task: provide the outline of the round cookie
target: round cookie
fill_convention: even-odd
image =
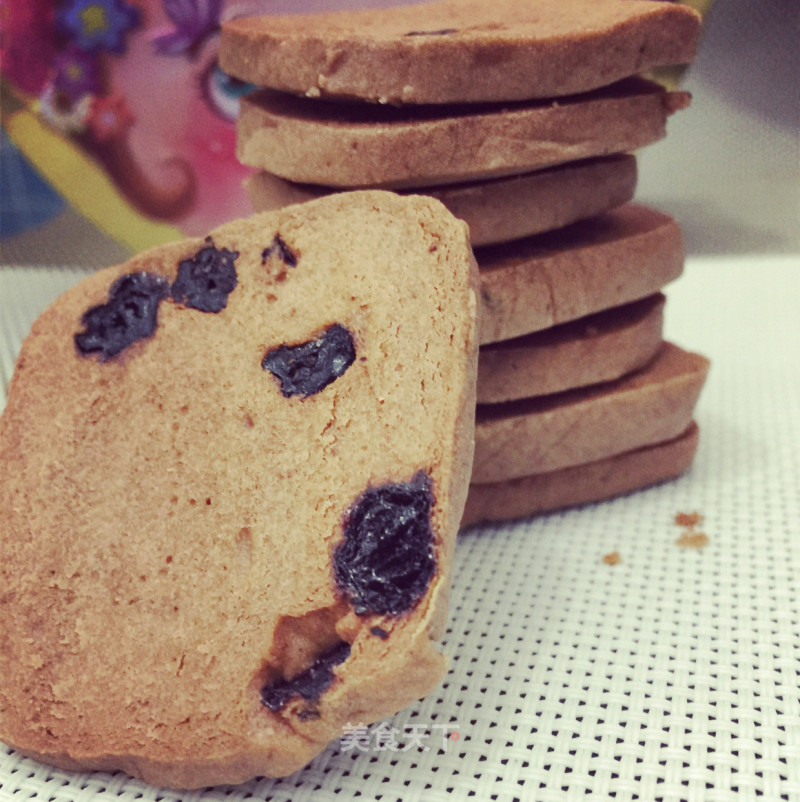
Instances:
[[[476,412],[476,446],[471,482],[475,484],[494,483],[596,461],[610,456],[675,438],[688,427],[709,369],[709,361],[703,356],[687,352],[670,343],[665,343],[654,360],[643,369],[616,381],[556,394],[492,405],[479,405]]]
[[[636,158],[628,153],[616,155],[581,161],[504,178],[412,190],[438,199],[457,217],[468,224],[473,247],[513,240],[555,229],[609,210],[633,199],[637,179]],[[258,171],[247,180],[246,187],[255,211],[265,211],[323,196],[337,190],[310,184],[299,184],[287,181],[265,171]]]
[[[496,403],[556,393],[618,379],[626,374],[643,367],[656,355],[662,344],[664,296],[659,293],[640,301],[605,311],[519,338],[482,346],[479,352],[477,403]]]
[[[222,25],[221,68],[241,80],[312,97],[344,97],[388,103],[457,103],[554,97],[586,91],[659,66],[689,63],[695,56],[700,26],[699,14],[682,5],[635,0],[443,0],[391,8],[283,16],[275,15],[234,19]]]
[[[491,484],[471,484],[462,522],[463,530],[477,523],[508,521],[578,505],[602,501],[675,478],[689,469],[694,459],[699,440],[699,428],[693,421],[685,432],[671,440],[615,455],[593,462]]]
[[[476,269],[464,225],[433,200],[367,191],[340,195],[225,225],[207,237],[159,247],[86,279],[43,312],[23,344],[0,423],[0,570],[2,626],[0,630],[0,739],[21,752],[64,768],[122,770],[157,785],[188,788],[287,774],[305,765],[352,720],[375,721],[422,697],[442,679],[446,660],[433,643],[445,629],[451,557],[469,480],[474,425]]]
[[[323,102],[263,89],[243,97],[237,124],[237,156],[243,164],[297,182],[345,188],[375,186],[401,189],[486,179],[521,173],[582,159],[634,150],[665,137],[668,117],[691,103],[688,92],[668,92],[660,84],[640,78],[631,78],[594,92],[562,98],[557,102],[534,101],[505,104],[394,107],[355,103]]]
[[[518,337],[646,297],[660,290],[683,272],[685,249],[681,228],[671,216],[638,204],[627,204],[613,211],[574,224],[566,228],[513,242],[476,249],[481,281],[479,328],[481,345]]]

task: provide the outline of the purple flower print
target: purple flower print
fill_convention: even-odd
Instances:
[[[139,12],[136,7],[122,0],[71,0],[58,12],[57,22],[60,30],[80,49],[90,53],[105,50],[115,53],[122,53],[125,48],[125,35],[139,24]]]
[[[222,0],[162,0],[163,9],[173,24],[173,30],[156,38],[154,42],[157,51],[163,55],[181,55],[191,51],[202,43],[204,39],[218,29]]]
[[[57,55],[53,64],[54,72],[53,82],[56,88],[73,101],[89,94],[99,94],[101,90],[101,85],[95,57],[75,47],[71,46]]]

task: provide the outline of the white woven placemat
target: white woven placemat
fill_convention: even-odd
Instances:
[[[324,800],[575,800],[587,798],[629,800],[800,800],[800,322],[800,265],[794,257],[689,259],[686,274],[668,290],[667,334],[681,345],[710,356],[712,370],[697,411],[702,441],[693,469],[679,480],[616,500],[509,525],[478,528],[461,536],[457,547],[450,624],[444,645],[452,667],[440,691],[379,726],[365,729],[358,722],[303,771],[289,778],[180,794],[164,792],[118,774],[75,774],[53,770],[3,748],[0,752],[0,799],[16,802],[275,800],[320,802]],[[0,365],[4,387],[23,332],[48,301],[81,276],[75,272],[22,268],[0,270]],[[688,529],[676,523],[675,514],[697,512],[704,518],[694,529],[709,538],[705,548],[680,547],[676,542]],[[613,551],[621,558],[614,566],[603,561]]]

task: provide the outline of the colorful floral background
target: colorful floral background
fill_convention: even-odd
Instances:
[[[2,67],[4,88],[22,107],[4,115],[4,124],[16,146],[47,177],[55,158],[85,160],[86,176],[99,167],[125,202],[116,208],[144,218],[170,223],[185,233],[200,233],[220,221],[250,211],[241,185],[246,173],[234,156],[234,123],[240,95],[249,88],[227,77],[217,66],[219,26],[226,13],[258,13],[265,4],[208,0],[4,0],[2,15]],[[92,198],[80,198],[80,187],[75,187],[75,201],[91,216],[103,217],[102,209],[91,210]],[[97,219],[113,232],[115,221]],[[72,194],[69,186],[58,186],[59,191]]]

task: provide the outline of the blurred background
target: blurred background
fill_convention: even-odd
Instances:
[[[692,107],[670,119],[667,138],[639,154],[640,180],[636,199],[654,205],[677,218],[684,229],[690,254],[759,253],[800,253],[800,4],[795,0],[716,0],[705,15],[705,32],[696,61],[685,73],[681,85],[693,94]]]
[[[100,266],[123,260],[137,249],[186,234],[202,234],[222,220],[250,213],[249,203],[240,185],[247,172],[235,162],[233,123],[243,87],[228,79],[216,66],[219,20],[233,15],[343,7],[345,3],[320,0],[198,0],[196,16],[189,21],[168,11],[178,5],[151,0],[72,0],[58,5],[51,0],[2,0],[2,140],[0,144],[0,265],[38,264]],[[670,119],[667,138],[640,152],[637,200],[673,215],[684,228],[689,254],[800,254],[800,3],[794,0],[693,0],[705,13],[705,29],[697,61],[679,76],[682,87],[693,94],[693,106]],[[102,8],[112,22],[103,41],[81,41],[75,15],[90,5]],[[393,0],[350,0],[349,6],[388,5]]]

